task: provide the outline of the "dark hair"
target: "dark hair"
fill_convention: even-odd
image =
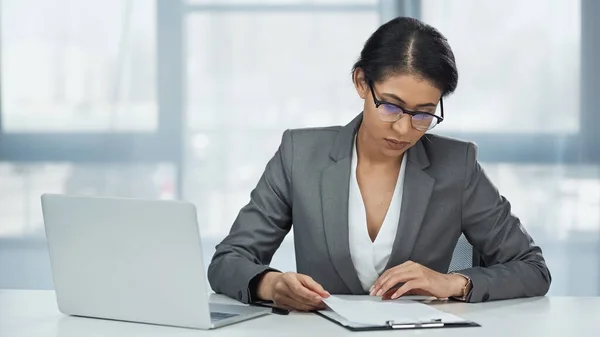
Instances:
[[[382,81],[391,75],[408,74],[419,76],[430,82],[442,91],[442,97],[451,94],[456,89],[458,80],[458,73],[453,53],[445,37],[436,29],[416,19],[405,17],[398,17],[384,24],[375,31],[366,42],[361,52],[359,59],[354,65],[352,70],[353,74],[358,67],[364,71],[366,81],[377,82]]]

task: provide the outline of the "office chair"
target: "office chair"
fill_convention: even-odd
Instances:
[[[448,272],[458,271],[460,270],[482,265],[480,256],[473,248],[464,235],[461,235],[453,252],[452,260],[451,261]]]

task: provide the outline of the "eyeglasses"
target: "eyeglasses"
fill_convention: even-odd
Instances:
[[[411,116],[411,123],[413,128],[420,131],[425,131],[433,129],[438,124],[444,120],[443,101],[441,98],[440,101],[441,117],[432,113],[411,111],[403,108],[395,104],[378,100],[375,95],[373,83],[369,83],[369,87],[373,97],[374,103],[379,112],[379,116],[382,121],[392,123],[397,121],[406,114]]]

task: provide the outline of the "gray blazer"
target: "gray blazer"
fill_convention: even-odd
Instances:
[[[280,147],[268,164],[256,187],[251,193],[250,202],[242,208],[227,237],[219,244],[208,270],[209,281],[214,291],[225,294],[246,303],[252,302],[250,284],[254,277],[269,269],[268,264],[287,233],[293,228],[297,268],[297,272],[310,276],[332,294],[364,294],[350,256],[348,226],[348,196],[353,139],[363,118],[361,114],[345,127],[335,127],[288,130],[284,132]],[[471,278],[473,287],[467,301],[473,302],[546,295],[552,278],[540,250],[511,211],[511,205],[498,191],[485,174],[476,159],[476,148],[474,144],[428,134],[408,150],[401,216],[387,269],[410,260],[442,273],[447,272],[457,241],[462,232],[482,257],[487,267],[476,267],[460,271]]]

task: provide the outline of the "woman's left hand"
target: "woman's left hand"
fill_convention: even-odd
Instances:
[[[395,299],[406,294],[415,294],[433,296],[440,298],[458,297],[462,295],[462,289],[468,282],[466,278],[457,274],[445,274],[439,273],[415,262],[407,261],[407,262],[387,270],[377,279],[370,291],[370,295],[381,296],[388,298]],[[403,283],[395,292],[391,292],[398,283]]]

